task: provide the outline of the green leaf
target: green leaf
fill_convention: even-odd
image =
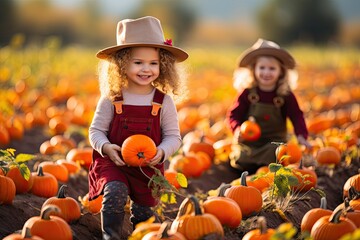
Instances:
[[[20,153],[22,154],[18,154],[15,159],[16,162],[19,163],[27,162],[28,161],[34,159],[35,156],[31,154],[24,154]]]
[[[269,164],[269,168],[270,172],[276,172],[284,166],[280,165],[282,164],[273,163]]]
[[[296,186],[300,184],[298,178],[292,175],[288,175],[290,176],[287,176],[288,180],[288,184],[291,186]]]
[[[181,187],[186,188],[187,188],[188,184],[188,183],[187,179],[185,175],[181,173],[177,173],[176,178],[176,179]]]
[[[20,163],[19,169],[21,174],[27,182],[29,180],[31,172],[30,171],[27,165],[23,163],[21,165]]]
[[[288,178],[286,176],[282,175],[277,175],[274,179],[274,183],[277,189],[277,195],[282,197],[286,197],[287,195],[290,191],[289,183],[288,182]]]

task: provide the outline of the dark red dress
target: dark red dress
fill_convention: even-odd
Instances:
[[[120,181],[126,184],[128,188],[130,198],[137,204],[150,207],[155,206],[159,201],[152,196],[151,190],[148,186],[149,180],[154,173],[154,170],[148,167],[142,167],[142,172],[139,167],[118,166],[106,156],[102,157],[95,149],[93,152],[93,161],[89,170],[89,200],[97,198],[103,191],[105,184],[111,181]],[[108,138],[111,143],[121,146],[124,140],[128,137],[135,134],[143,134],[152,138],[158,147],[161,142],[162,137],[160,123],[160,117],[161,105],[164,98],[164,94],[156,88],[152,106],[123,105],[121,97],[114,102],[115,108],[114,118],[110,126]],[[164,171],[164,163],[155,166],[163,173]],[[146,177],[143,172],[147,175]]]

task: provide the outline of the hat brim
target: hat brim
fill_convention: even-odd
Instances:
[[[294,59],[287,51],[282,49],[268,48],[260,48],[255,50],[251,49],[247,50],[239,57],[238,64],[239,67],[247,67],[252,64],[253,64],[257,57],[262,56],[266,56],[266,55],[274,57],[278,59],[283,63],[285,67],[291,69],[295,68],[296,64]]]
[[[179,48],[168,45],[163,44],[159,44],[140,43],[136,43],[132,44],[128,44],[112,46],[101,50],[95,56],[101,59],[105,59],[115,52],[125,48],[132,47],[150,47],[161,48],[166,50],[173,54],[177,61],[177,62],[181,62],[187,59],[188,58],[188,54],[183,50]]]

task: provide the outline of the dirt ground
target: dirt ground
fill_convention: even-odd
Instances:
[[[26,220],[32,216],[39,215],[41,206],[46,199],[28,193],[16,195],[12,205],[0,205],[0,236],[1,238],[21,229]],[[327,204],[328,209],[333,209],[342,202],[342,187],[348,177],[357,174],[360,166],[358,158],[348,167],[338,167],[330,171],[324,168],[317,168],[318,180],[318,188],[326,192]],[[198,179],[189,179],[189,185],[187,189],[182,189],[180,193],[186,194],[205,193],[209,190],[218,188],[221,183],[228,183],[235,179],[240,177],[240,174],[231,169],[226,162],[222,164],[215,165]],[[71,224],[74,239],[82,240],[101,239],[100,220],[99,214],[93,215],[83,210],[81,218],[77,221]],[[315,207],[319,207],[320,199],[320,195],[314,192],[309,192],[304,199],[295,203],[292,208],[285,212],[287,220],[291,222],[299,229],[302,217],[308,210]],[[37,154],[40,144],[45,140],[50,138],[39,129],[34,129],[26,133],[26,137],[21,141],[14,141],[9,147],[15,148],[17,153],[28,153]],[[67,195],[76,199],[80,196],[84,196],[88,191],[87,174],[84,169],[78,176],[71,177],[67,185]],[[268,227],[275,228],[285,221],[278,213],[262,211],[258,214],[266,217]],[[241,239],[244,233],[241,229],[231,230],[225,231],[225,239]],[[182,201],[181,197],[177,198],[178,204],[170,205],[166,213],[169,218],[174,218],[179,204]],[[125,235],[130,235],[132,228],[127,220],[123,230]],[[34,166],[35,162],[28,164]]]

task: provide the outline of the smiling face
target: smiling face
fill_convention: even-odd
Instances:
[[[135,47],[131,49],[130,57],[130,61],[127,68],[126,74],[128,78],[128,90],[133,93],[146,94],[150,92],[153,88],[151,83],[159,77],[160,71],[160,60],[159,53],[158,49],[151,47]]]
[[[260,89],[266,91],[271,91],[275,89],[276,85],[277,82],[280,77],[282,72],[280,63],[276,58],[265,56],[261,57],[260,57],[256,60],[254,72],[256,78]]]

